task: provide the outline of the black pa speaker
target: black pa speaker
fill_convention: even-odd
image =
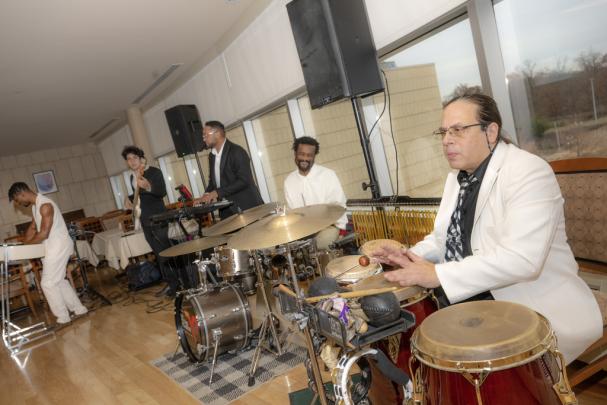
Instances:
[[[166,110],[165,114],[177,155],[180,157],[198,152],[204,149],[205,145],[202,138],[202,124],[196,105],[178,105]]]
[[[295,0],[286,5],[303,72],[308,94],[312,108],[317,108],[343,98],[373,94],[384,89],[379,69],[376,50],[370,29],[364,0]]]

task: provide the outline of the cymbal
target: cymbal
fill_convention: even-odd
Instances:
[[[318,204],[287,211],[284,213],[272,215],[246,227],[231,237],[228,243],[228,248],[239,250],[247,250],[262,249],[280,245],[300,239],[318,232],[335,223],[345,213],[345,208],[336,204]]]
[[[202,234],[205,236],[215,236],[230,233],[238,230],[256,221],[269,215],[275,211],[277,207],[277,203],[269,203],[248,209],[239,214],[235,214],[207,228],[202,228]]]
[[[360,248],[360,252],[364,255],[371,257],[373,252],[377,251],[381,247],[390,247],[395,249],[399,249],[403,250],[406,249],[406,246],[399,242],[394,240],[388,239],[377,239],[375,240],[371,240],[364,243]]]
[[[189,241],[187,241],[171,247],[160,252],[160,256],[165,257],[174,257],[194,253],[225,244],[230,237],[221,235],[222,236],[206,237]]]

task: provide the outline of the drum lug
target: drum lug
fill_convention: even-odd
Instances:
[[[217,315],[214,313],[210,314],[209,314],[207,318],[210,319],[212,319],[216,317]]]
[[[241,307],[235,307],[233,308],[232,308],[231,312],[234,313],[239,312],[241,309]]]
[[[232,338],[236,341],[240,341],[244,339],[245,337],[242,335],[236,335]]]
[[[559,399],[563,405],[577,405],[578,403],[577,399],[570,386],[567,376],[564,358],[561,352],[553,348],[552,352],[557,358],[557,362],[559,366],[559,381],[552,386]]]

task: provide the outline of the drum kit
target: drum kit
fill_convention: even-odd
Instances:
[[[254,384],[254,377],[262,347],[280,356],[283,351],[266,285],[286,284],[299,291],[299,282],[322,274],[322,262],[319,258],[337,254],[333,252],[317,252],[314,239],[303,239],[311,236],[334,223],[344,212],[344,208],[337,205],[318,205],[287,211],[276,204],[270,203],[241,212],[202,230],[203,238],[187,241],[162,251],[159,255],[169,258],[192,254],[200,256],[192,262],[196,267],[197,279],[185,289],[178,292],[175,303],[175,323],[181,347],[192,362],[211,361],[211,384],[217,357],[225,353],[248,349],[256,336],[258,341],[249,374],[249,385]],[[261,294],[265,311],[260,327],[255,331],[250,307],[246,295]],[[203,252],[211,250],[209,257],[203,257]],[[270,339],[275,350],[270,345]]]
[[[281,312],[303,335],[308,353],[306,364],[310,385],[320,403],[367,404],[376,399],[398,403],[462,405],[467,404],[577,404],[568,382],[562,356],[557,349],[555,336],[547,320],[532,310],[514,303],[491,301],[463,303],[440,309],[432,291],[417,286],[405,287],[385,280],[381,264],[365,262],[366,256],[357,255],[341,256],[337,251],[318,252],[311,236],[334,223],[345,211],[338,205],[316,205],[287,211],[274,204],[268,204],[240,213],[203,230],[203,238],[186,242],[166,250],[160,255],[171,257],[214,249],[208,258],[199,257],[194,263],[199,274],[197,286],[179,292],[176,299],[175,322],[181,347],[192,362],[211,362],[210,385],[218,355],[248,349],[257,341],[248,375],[252,386],[262,348],[280,356],[284,352],[266,285],[274,286]],[[400,307],[401,317],[381,327],[372,326],[352,336],[346,329],[344,319],[323,311],[322,302],[335,299],[354,300],[387,292],[393,293]],[[315,388],[324,386],[318,357],[330,365],[320,353],[324,341],[342,347],[332,367],[333,392]],[[300,285],[303,279],[313,282],[320,276],[333,278],[338,288],[327,295],[306,297]],[[262,297],[265,313],[260,327],[254,329],[251,310],[247,298],[251,293]],[[369,360],[373,361],[395,391],[377,390],[371,382]],[[401,247],[396,241],[369,241],[359,249],[367,256],[383,243]],[[353,365],[358,365],[359,382],[353,383]]]

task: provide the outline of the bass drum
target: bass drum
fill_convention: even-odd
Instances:
[[[189,290],[177,296],[175,304],[175,324],[182,349],[191,361],[198,363],[212,358],[214,350],[215,341],[214,334],[221,332],[217,351],[218,355],[231,351],[238,351],[248,347],[252,328],[252,320],[248,303],[240,289],[232,285],[224,285],[205,292]]]

